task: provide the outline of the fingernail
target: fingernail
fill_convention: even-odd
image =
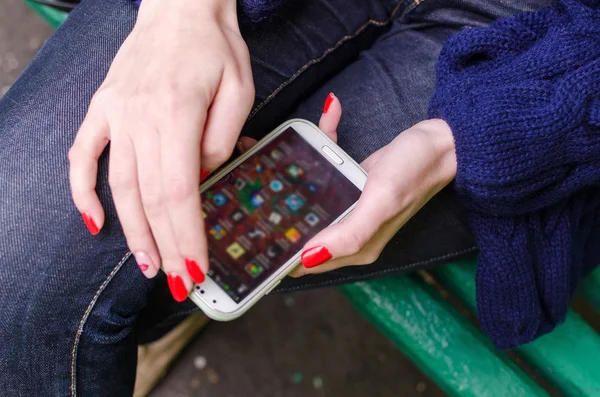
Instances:
[[[242,141],[238,141],[236,145],[237,150],[241,153],[240,154],[244,152],[244,149]]]
[[[335,97],[333,93],[330,93],[327,97],[327,98],[324,105],[323,112],[323,113],[327,113],[329,109],[331,104],[333,101]]]
[[[92,235],[96,235],[100,232],[98,227],[91,216],[87,213],[83,213],[82,216],[84,222],[89,231]]]
[[[183,280],[180,276],[175,273],[168,273],[168,285],[174,299],[178,302],[182,302],[186,300],[188,296],[188,291]]]
[[[327,248],[323,246],[317,246],[303,252],[301,256],[302,265],[306,268],[310,268],[318,266],[326,262],[332,258],[331,254]]]
[[[202,182],[210,175],[210,171],[203,169],[201,169],[200,172],[200,182]]]
[[[185,261],[185,265],[189,274],[194,282],[198,284],[204,282],[205,278],[205,276],[196,261],[192,260],[193,259],[186,258]]]
[[[156,275],[158,271],[158,267],[154,265],[154,263],[150,257],[150,256],[143,252],[136,252],[134,255],[137,264],[140,270],[144,275],[144,276],[148,278],[152,278]]]

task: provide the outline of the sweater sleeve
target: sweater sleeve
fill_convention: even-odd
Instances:
[[[511,348],[530,341],[551,330],[565,319],[571,298],[580,279],[600,262],[600,104],[600,0],[561,0],[554,5],[534,13],[525,13],[497,21],[486,28],[469,28],[451,38],[442,50],[437,69],[437,88],[430,106],[430,116],[444,119],[453,130],[458,164],[455,185],[457,195],[468,210],[471,225],[480,249],[476,280],[478,313],[483,329],[500,348]]]
[[[240,9],[242,17],[254,23],[256,23],[270,16],[285,0],[238,0],[239,9]],[[139,6],[143,0],[133,0],[136,5]]]
[[[430,115],[447,121],[454,133],[458,163],[456,189],[470,208],[500,215],[524,214],[558,203],[577,191],[600,180],[600,13],[598,1],[588,1],[589,6],[573,0],[563,0],[554,6],[535,13],[526,13],[496,22],[488,28],[470,28],[450,39],[441,54],[437,68],[438,88],[431,104]]]

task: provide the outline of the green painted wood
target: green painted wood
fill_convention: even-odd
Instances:
[[[574,312],[570,311],[567,316],[565,323],[558,327],[551,333],[544,336],[533,342],[514,350],[521,358],[535,369],[565,395],[572,396],[600,396],[600,336]],[[455,264],[438,268],[433,273],[434,277],[446,288],[455,295],[472,311],[476,311],[475,288],[475,262],[462,262]]]
[[[358,283],[340,287],[341,291],[346,295],[356,308],[406,354],[420,368],[447,393],[452,396],[548,396],[546,392],[521,370],[503,353],[497,352],[483,334],[444,300],[437,292],[416,277],[397,277]]]
[[[596,310],[600,312],[600,268],[588,276],[584,281],[580,291],[579,291],[593,306]]]
[[[32,2],[28,0],[25,0],[25,3],[30,7],[46,21],[51,27],[56,28],[61,25],[68,16],[68,12],[61,11],[49,6],[37,3]]]

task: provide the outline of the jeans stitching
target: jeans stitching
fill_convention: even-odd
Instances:
[[[363,280],[366,277],[384,274],[402,270],[408,270],[415,267],[432,263],[439,260],[442,260],[472,252],[477,251],[477,246],[472,246],[472,247],[459,251],[431,258],[426,260],[414,262],[399,269],[398,268],[394,268],[379,270],[370,273],[354,276],[348,276],[340,279],[330,280],[308,284],[287,288],[278,289],[276,292],[291,292],[301,290],[312,287],[321,287],[335,284],[359,281]]]
[[[404,3],[400,1],[397,6],[392,11],[389,17],[384,20],[369,19],[352,34],[343,36],[338,42],[328,49],[320,56],[309,61],[295,72],[289,79],[285,81],[278,87],[262,102],[254,108],[248,117],[249,121],[267,104],[288,85],[311,66],[320,62],[346,42],[356,37],[364,31],[368,26],[384,26],[390,23],[395,18],[396,14]],[[417,5],[424,0],[416,0],[406,7],[403,14],[405,14]]]
[[[368,26],[384,26],[388,24],[392,21],[403,4],[401,1],[393,10],[389,17],[384,20],[369,19],[352,34],[343,36],[335,45],[329,48],[320,56],[309,61],[295,72],[289,79],[285,81],[278,87],[262,102],[254,108],[248,117],[248,120],[252,119],[256,114],[288,85],[311,66],[320,62],[346,42],[356,37],[364,31]],[[81,319],[77,330],[71,355],[71,396],[76,397],[76,363],[79,344],[85,324],[98,299],[107,286],[126,261],[132,255],[129,250],[114,268],[99,288],[89,304]],[[416,262],[405,267],[402,269],[409,269],[418,265],[425,264],[448,257],[465,253],[476,250],[476,246],[469,249],[419,262]],[[278,292],[289,292],[305,288],[308,286],[324,286],[333,284],[334,281],[329,281],[317,283],[309,284],[302,287],[286,288],[278,290]],[[405,14],[425,0],[415,0],[406,7],[403,14]],[[357,280],[365,277],[363,275],[338,279],[334,282],[343,282]],[[388,273],[398,269],[387,269],[366,274],[369,276]],[[199,310],[198,309],[191,309],[179,314],[190,314]],[[175,315],[171,315],[163,321],[175,317]]]
[[[102,293],[118,271],[119,271],[127,259],[131,256],[131,252],[129,250],[113,269],[101,285],[90,302],[81,319],[76,333],[73,347],[71,355],[71,396],[76,397],[77,394],[76,389],[76,364],[79,344],[83,331],[86,322],[97,301]]]

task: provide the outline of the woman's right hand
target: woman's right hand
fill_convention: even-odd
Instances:
[[[143,0],[135,27],[118,52],[104,82],[93,97],[88,112],[70,151],[70,180],[73,199],[91,233],[96,235],[104,225],[105,215],[95,190],[99,158],[110,141],[109,182],[116,208],[128,245],[144,275],[150,278],[156,275],[161,265],[167,274],[171,292],[177,301],[185,300],[194,282],[202,282],[208,267],[207,247],[198,185],[201,178],[227,160],[232,152],[254,100],[254,88],[248,50],[239,30],[236,11],[236,0],[181,0],[170,2],[159,0]]]

